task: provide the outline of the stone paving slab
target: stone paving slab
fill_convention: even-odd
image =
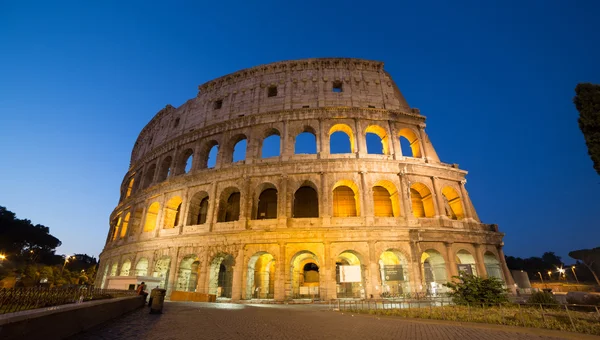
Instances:
[[[569,339],[600,338],[571,333],[544,330],[520,329],[513,327],[491,326],[429,321],[424,322],[398,318],[368,316],[328,311],[327,306],[311,305],[260,305],[221,303],[201,303],[167,302],[161,315],[149,314],[149,308],[140,309],[124,316],[71,338],[71,340],[132,339],[172,340],[179,339],[365,339],[446,339],[483,339],[487,340],[522,339]]]

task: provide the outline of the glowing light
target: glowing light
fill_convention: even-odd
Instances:
[[[0,260],[2,260],[6,259],[6,255],[2,254],[0,254]]]

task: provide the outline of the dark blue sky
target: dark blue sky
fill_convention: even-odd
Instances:
[[[520,1],[424,2],[418,5],[377,2],[274,2],[268,1],[231,3],[191,1],[186,4],[155,5],[151,2],[105,1],[94,4],[87,1],[3,1],[0,6],[0,204],[22,217],[47,226],[64,243],[58,252],[100,254],[108,229],[108,216],[118,201],[120,184],[128,166],[131,149],[140,130],[167,103],[177,106],[196,95],[198,84],[240,69],[281,60],[314,57],[351,57],[382,60],[410,104],[428,118],[427,131],[441,159],[469,171],[467,188],[482,221],[497,224],[506,235],[506,254],[531,257],[552,250],[565,257],[570,249],[600,246],[600,177],[594,172],[577,121],[578,114],[571,102],[577,82],[600,82],[600,42],[597,21],[600,16],[600,1]]]

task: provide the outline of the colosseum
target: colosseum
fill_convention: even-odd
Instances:
[[[120,201],[111,215],[109,233],[101,257],[96,286],[115,287],[129,282],[129,289],[145,279],[150,289],[159,286],[167,290],[167,297],[177,292],[195,292],[232,300],[267,299],[278,301],[295,299],[376,298],[413,294],[438,294],[446,289],[441,285],[461,271],[503,279],[509,288],[514,284],[504,259],[502,235],[496,225],[481,223],[464,185],[467,172],[456,165],[441,162],[425,130],[425,118],[418,109],[411,108],[381,62],[340,57],[276,62],[239,71],[199,85],[198,95],[177,108],[167,104],[142,130],[132,150],[130,166],[122,181]]]

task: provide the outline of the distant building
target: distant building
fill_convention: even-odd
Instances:
[[[356,59],[326,58],[277,62],[236,72],[200,85],[198,95],[178,108],[167,105],[144,127],[133,148],[131,163],[121,186],[121,199],[111,216],[109,234],[101,256],[96,286],[105,286],[107,278],[117,276],[159,277],[168,294],[175,290],[217,294],[220,298],[242,299],[351,298],[392,296],[411,292],[436,293],[445,290],[441,285],[462,270],[478,275],[504,278],[511,287],[513,282],[504,260],[502,237],[495,225],[481,223],[465,189],[466,171],[440,161],[425,131],[425,117],[410,107],[381,62]],[[343,139],[348,149],[340,153],[329,147],[332,134]]]

